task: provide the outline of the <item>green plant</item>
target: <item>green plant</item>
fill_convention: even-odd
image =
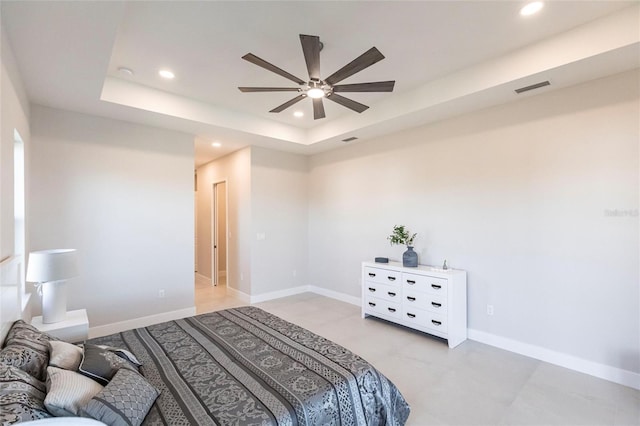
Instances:
[[[393,228],[393,232],[387,239],[390,241],[391,245],[401,245],[412,246],[417,233],[410,236],[410,232],[406,229],[404,225],[399,226],[395,225]]]

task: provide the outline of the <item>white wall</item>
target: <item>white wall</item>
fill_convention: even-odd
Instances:
[[[13,257],[20,254],[15,252],[14,189],[14,130],[18,131],[24,143],[25,155],[28,155],[30,144],[29,116],[30,112],[29,106],[13,53],[4,29],[0,29],[0,140],[0,262],[5,261],[5,265]],[[16,257],[9,267],[13,278],[8,278],[3,267],[3,273],[0,277],[0,292],[2,296],[0,302],[0,342],[10,323],[21,314],[20,310],[25,300],[20,287],[24,272],[24,257]],[[26,315],[29,307],[25,307]],[[28,180],[26,184],[28,190]]]
[[[32,111],[31,189],[29,195],[30,242],[32,250],[52,248],[78,248],[81,277],[69,283],[68,309],[87,308],[91,327],[162,313],[194,307],[193,252],[194,243],[193,180],[193,138],[185,134],[109,119],[35,106]],[[158,298],[158,289],[165,289],[166,298]]]
[[[256,147],[252,147],[251,160],[252,243],[251,259],[252,279],[251,295],[256,296],[267,293],[302,286],[308,284],[308,263],[307,259],[308,239],[308,157]]]
[[[310,158],[309,195],[309,284],[357,296],[360,291],[360,261],[378,256],[400,258],[403,248],[391,248],[386,239],[394,224],[404,224],[419,235],[415,245],[422,263],[440,265],[445,258],[452,267],[468,270],[469,328],[636,373],[640,372],[639,218],[639,84],[636,71],[561,90],[549,92],[447,121],[359,143]],[[607,210],[627,211],[631,216],[609,216]],[[495,316],[486,316],[487,303],[495,306]]]
[[[226,180],[228,199],[229,255],[227,277],[229,287],[240,291],[249,296],[258,296],[268,293],[307,285],[308,216],[307,201],[308,157],[256,147],[241,150],[200,167],[198,171],[198,273],[207,277],[211,277],[211,200],[213,183]],[[264,239],[258,239],[258,234],[264,234]]]
[[[197,231],[198,273],[207,277],[211,278],[211,216],[213,183],[225,181],[228,200],[228,258],[227,285],[246,294],[251,294],[251,148],[245,148],[219,159],[201,166],[197,171],[197,201],[198,227]]]
[[[1,69],[0,80],[1,105],[0,148],[1,160],[0,167],[1,179],[0,188],[2,196],[0,200],[0,260],[12,255],[14,250],[14,188],[14,129],[19,132],[25,144],[25,149],[28,150],[30,138],[29,119],[30,111],[27,99],[8,38],[3,29],[0,37]]]

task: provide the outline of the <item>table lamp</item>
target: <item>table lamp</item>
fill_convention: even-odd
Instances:
[[[78,276],[76,255],[77,249],[53,249],[49,250],[35,251],[30,253],[28,263],[26,281],[37,283],[38,289],[42,296],[42,311],[43,323],[56,323],[64,320],[66,315],[66,306],[67,302],[66,285],[67,280]]]

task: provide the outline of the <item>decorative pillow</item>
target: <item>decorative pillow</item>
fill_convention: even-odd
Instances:
[[[4,425],[8,425],[20,422],[45,418],[51,416],[45,408],[43,403],[46,393],[46,388],[44,383],[36,379],[19,368],[12,366],[0,366],[0,424]]]
[[[49,341],[50,353],[49,366],[51,366],[67,370],[77,371],[81,361],[83,352],[81,347],[62,341]]]
[[[121,348],[105,345],[95,345],[101,348],[107,350],[117,355],[121,358],[125,359],[131,363],[138,367],[142,366],[142,363],[129,351]]]
[[[103,386],[89,378],[76,372],[49,366],[47,370],[47,394],[44,400],[44,404],[47,410],[55,416],[75,416],[79,415],[79,409],[86,404],[103,389]]]
[[[6,338],[5,346],[0,352],[0,363],[7,365],[12,365],[19,368],[33,376],[40,381],[44,381],[46,377],[46,369],[48,365],[49,357],[49,341],[58,339],[40,331],[21,320],[17,320],[9,331]]]
[[[51,418],[36,420],[28,423],[28,426],[49,426],[53,425],[60,426],[109,426],[104,423],[91,418],[75,417],[49,417]]]
[[[138,373],[128,369],[120,369],[115,375],[107,386],[86,405],[82,410],[83,414],[113,426],[127,425],[140,426],[160,392]]]
[[[104,423],[91,418],[75,417],[49,417],[51,418],[37,420],[29,422],[27,426],[49,426],[53,425],[60,426],[108,426]]]
[[[130,369],[137,373],[137,367],[133,364],[110,351],[99,346],[90,344],[84,344],[84,351],[82,360],[78,371],[83,374],[95,380],[104,386],[106,386],[119,369],[123,368]]]

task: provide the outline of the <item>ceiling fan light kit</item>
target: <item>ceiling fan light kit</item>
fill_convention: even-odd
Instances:
[[[338,85],[339,82],[355,74],[384,59],[384,57],[377,48],[373,47],[328,77],[324,81],[320,77],[320,59],[319,54],[323,47],[318,36],[300,34],[300,38],[303,52],[309,76],[309,81],[305,81],[262,59],[251,53],[244,55],[242,59],[264,68],[296,83],[302,87],[237,87],[242,92],[281,92],[292,91],[300,93],[295,97],[268,112],[278,113],[308,97],[312,99],[313,103],[314,119],[326,118],[322,98],[328,99],[354,111],[361,113],[370,107],[335,93],[337,92],[392,92],[396,81],[384,81]]]
[[[321,88],[315,87],[311,87],[313,88],[308,89],[306,93],[307,95],[308,96],[314,99],[316,99],[321,98],[325,96],[325,91]]]

